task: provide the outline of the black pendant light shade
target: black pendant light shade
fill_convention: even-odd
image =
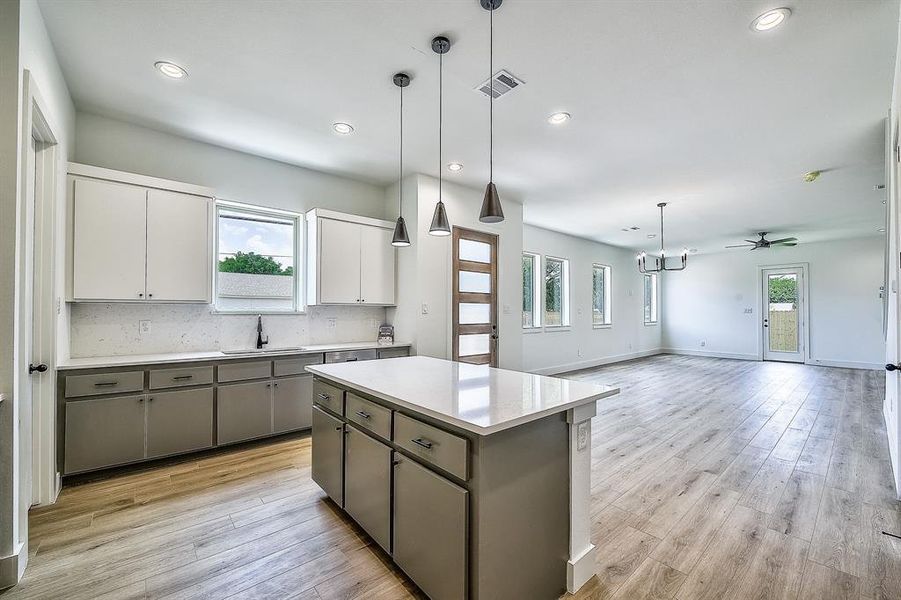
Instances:
[[[436,204],[429,230],[429,234],[436,236],[447,236],[451,234],[451,230],[444,203],[440,201]]]
[[[406,247],[411,245],[404,218],[399,216],[396,223],[391,244],[396,247]]]
[[[398,73],[393,76],[393,82],[400,90],[400,145],[399,178],[398,184],[399,194],[399,214],[396,223],[391,244],[396,247],[407,247],[411,245],[404,218],[402,217],[403,197],[403,88],[408,86],[410,82],[410,77],[404,73]]]
[[[497,223],[505,220],[501,204],[493,178],[493,102],[494,98],[493,45],[493,12],[500,7],[502,0],[480,0],[481,7],[489,11],[490,19],[489,81],[491,86],[489,97],[490,106],[489,153],[489,163],[490,171],[489,178],[480,212],[479,221],[485,223]]]

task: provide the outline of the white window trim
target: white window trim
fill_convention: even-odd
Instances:
[[[546,314],[546,283],[545,279],[547,260],[562,261],[562,275],[561,288],[563,296],[562,301],[562,306],[561,325],[544,325],[543,329],[548,332],[567,331],[572,328],[571,317],[570,268],[570,263],[569,259],[550,255],[545,255],[541,272],[541,284],[542,315]]]
[[[526,251],[522,251],[523,256],[531,256],[533,260],[533,275],[532,279],[533,293],[532,303],[533,309],[533,321],[531,326],[522,326],[523,333],[535,333],[541,331],[543,320],[543,302],[542,304],[543,278],[541,277],[542,269],[542,256],[537,253]]]
[[[226,315],[301,315],[306,314],[306,307],[304,294],[306,271],[306,258],[304,254],[304,222],[304,214],[279,209],[247,204],[216,198],[214,215],[213,256],[213,301],[211,314]],[[294,224],[294,254],[295,260],[293,280],[294,292],[293,308],[289,310],[244,310],[228,310],[220,309],[218,305],[219,249],[219,215],[222,208],[267,216],[274,216],[292,220]]]
[[[642,281],[642,313],[644,325],[650,327],[659,325],[660,320],[660,316],[659,312],[660,308],[659,297],[659,283],[658,274],[644,274]],[[656,320],[650,321],[644,319],[645,296],[644,291],[644,277],[650,277],[653,283],[653,300],[652,313],[656,314]]]
[[[592,279],[590,290],[591,298],[590,308],[592,325],[593,329],[608,329],[613,327],[612,312],[612,266],[601,263],[592,263],[591,275]],[[597,266],[605,269],[605,285],[604,290],[605,296],[604,300],[605,306],[605,323],[595,324],[593,320],[593,302],[594,284],[593,286],[594,270]]]

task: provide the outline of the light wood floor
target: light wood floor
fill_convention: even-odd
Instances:
[[[620,385],[623,394],[602,402],[593,425],[593,542],[598,546],[597,575],[575,599],[813,599],[848,598],[901,600],[901,540],[882,533],[901,535],[901,510],[894,497],[881,404],[884,374],[876,372],[674,356],[660,356],[572,374],[573,378]],[[160,598],[385,599],[422,597],[360,530],[336,510],[310,480],[310,442],[304,437],[165,466],[64,489],[57,505],[33,511],[30,521],[30,562],[24,580],[1,598],[82,599]]]

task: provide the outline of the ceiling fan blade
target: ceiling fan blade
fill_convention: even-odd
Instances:
[[[771,240],[769,244],[779,244],[787,242],[796,242],[798,238],[792,237],[786,237],[788,238],[783,238],[775,240]]]
[[[753,251],[759,248],[761,246],[759,246],[755,244],[755,246],[749,249],[752,251]]]
[[[757,243],[761,240],[749,240],[745,239],[744,241],[748,242],[752,244],[757,245]]]
[[[785,247],[793,247],[798,245],[797,242],[784,242],[777,245]]]
[[[756,244],[741,244],[737,245],[729,245],[724,248],[740,248],[752,246],[756,246]]]

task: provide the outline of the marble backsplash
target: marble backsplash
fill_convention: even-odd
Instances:
[[[256,315],[215,314],[209,305],[72,303],[70,318],[70,357],[110,356],[253,348],[256,340]],[[379,326],[386,320],[386,309],[377,307],[324,307],[310,306],[303,315],[263,315],[264,336],[269,335],[269,347],[281,347],[376,340]],[[139,321],[150,320],[150,333],[140,333]]]

